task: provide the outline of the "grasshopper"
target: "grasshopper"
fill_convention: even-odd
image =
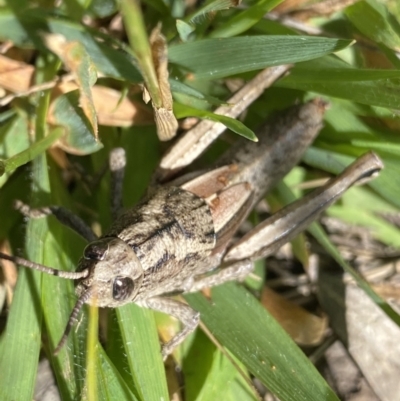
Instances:
[[[153,178],[154,186],[137,206],[122,210],[121,194],[125,158],[123,149],[115,149],[110,156],[110,167],[113,177],[115,197],[112,205],[114,223],[99,239],[82,220],[65,209],[55,206],[33,210],[19,203],[20,211],[31,218],[52,214],[89,241],[79,262],[77,272],[65,272],[1,253],[0,258],[11,260],[23,266],[68,279],[78,280],[76,291],[78,298],[63,335],[54,352],[58,352],[65,343],[82,307],[85,303],[114,308],[133,302],[141,306],[171,315],[182,322],[183,329],[161,348],[164,359],[199,325],[200,314],[187,305],[170,297],[174,294],[194,292],[233,280],[243,280],[252,270],[254,261],[270,254],[301,231],[350,186],[375,176],[384,165],[374,153],[367,153],[326,184],[273,215],[234,243],[234,236],[241,224],[266,191],[273,187],[299,160],[320,130],[326,105],[322,100],[316,99],[305,104],[291,107],[272,121],[265,123],[258,132],[259,143],[241,139],[207,171],[189,173],[172,179],[184,165],[178,166],[176,157],[170,158],[176,147],[165,156]]]

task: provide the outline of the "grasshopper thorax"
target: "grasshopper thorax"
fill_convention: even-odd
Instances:
[[[79,260],[78,271],[88,271],[88,276],[81,280],[76,287],[76,292],[80,298],[83,293],[90,291],[91,296],[86,302],[90,304],[102,307],[117,307],[133,301],[135,298],[141,286],[144,274],[143,269],[139,260],[131,247],[119,238],[111,237],[106,237],[89,243],[85,248],[83,257]]]

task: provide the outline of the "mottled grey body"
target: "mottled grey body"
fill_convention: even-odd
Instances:
[[[160,189],[133,208],[123,212],[106,233],[104,237],[118,237],[129,245],[134,251],[140,261],[144,271],[144,278],[136,299],[139,300],[185,288],[186,280],[191,278],[203,267],[216,244],[216,237],[210,208],[205,200],[193,194],[178,187],[168,186]]]

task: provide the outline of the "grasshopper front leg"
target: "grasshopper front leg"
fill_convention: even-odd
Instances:
[[[68,209],[57,205],[52,205],[37,209],[32,209],[27,205],[20,201],[16,201],[14,206],[20,213],[29,218],[41,218],[52,215],[64,225],[70,228],[89,242],[95,241],[98,237],[88,225],[78,216]],[[123,181],[126,163],[125,151],[121,148],[115,148],[110,152],[109,161],[109,166],[111,174],[111,213],[114,220],[122,209],[122,197]]]
[[[162,345],[162,356],[164,360],[171,354],[176,347],[184,341],[186,337],[196,329],[200,320],[200,314],[187,305],[178,301],[172,299],[161,297],[154,297],[141,302],[140,305],[172,316],[179,320],[183,324],[184,328],[168,342]]]

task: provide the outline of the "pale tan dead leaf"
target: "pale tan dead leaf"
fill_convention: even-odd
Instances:
[[[97,115],[99,125],[109,126],[128,127],[134,125],[144,125],[152,123],[153,119],[152,113],[140,102],[133,101],[126,97],[122,97],[121,91],[98,85],[92,87],[93,102]],[[52,96],[52,101],[61,94],[69,92],[78,89],[77,84],[72,82],[65,82],[55,87]],[[48,115],[48,122],[54,123],[53,110],[51,104]]]
[[[45,34],[43,37],[47,47],[57,55],[62,61],[67,69],[73,74],[79,90],[80,96],[79,98],[80,106],[91,124],[93,136],[98,140],[98,133],[97,116],[95,110],[91,88],[97,80],[97,76],[96,69],[89,56],[84,46],[78,41],[68,41],[62,34]]]
[[[372,285],[372,287],[374,291],[387,300],[393,300],[397,302],[400,302],[400,283],[381,282],[383,283]]]
[[[336,12],[343,10],[353,4],[360,0],[325,0],[323,1],[315,2],[308,7],[305,11],[306,14],[303,16],[306,18],[314,17],[327,16],[331,15]]]
[[[122,97],[121,92],[113,89],[101,86],[94,86],[92,89],[94,103],[98,116],[98,120],[100,124],[110,126],[121,126],[125,127],[135,125],[148,124],[152,122],[152,113],[139,102],[132,101],[126,97]]]
[[[391,60],[386,54],[382,52],[380,48],[375,45],[370,41],[366,40],[364,36],[355,33],[354,37],[357,41],[360,51],[362,55],[363,61],[365,68],[378,69],[392,69],[393,65]],[[397,48],[398,52],[400,49]]]
[[[60,149],[56,147],[52,147],[48,149],[48,152],[55,163],[59,166],[61,170],[65,171],[69,169],[71,165],[70,161],[67,156],[65,152]]]
[[[158,135],[160,140],[165,141],[175,137],[178,126],[178,123],[173,113],[172,107],[173,103],[172,96],[168,79],[169,75],[168,70],[168,64],[167,45],[165,37],[161,33],[161,26],[159,23],[153,30],[149,39],[152,52],[152,57],[158,81],[160,94],[162,103],[162,107],[157,107],[153,104]]]
[[[32,80],[35,70],[33,66],[25,63],[21,61],[14,60],[0,54],[0,87],[5,89],[14,93],[26,91],[31,86]]]
[[[331,273],[321,269],[319,276],[319,298],[322,306],[329,316],[333,328],[347,348],[356,363],[381,401],[390,401],[397,400],[400,393],[400,349],[398,345],[400,337],[400,328],[364,291],[353,284],[345,284],[341,275]]]
[[[286,0],[274,7],[273,11],[280,14],[284,14],[298,9],[302,7],[310,4],[312,2],[309,0]]]
[[[323,16],[328,16],[336,12],[340,11],[353,4],[360,0],[324,0],[320,1],[300,0],[286,0],[286,1],[277,6],[273,11],[282,14],[290,13],[293,18],[304,21],[307,21],[308,19]]]
[[[326,317],[319,317],[307,311],[303,308],[289,301],[267,287],[264,287],[261,298],[261,303],[281,325],[297,344],[310,346],[317,345],[323,340],[327,327],[327,321]]]

